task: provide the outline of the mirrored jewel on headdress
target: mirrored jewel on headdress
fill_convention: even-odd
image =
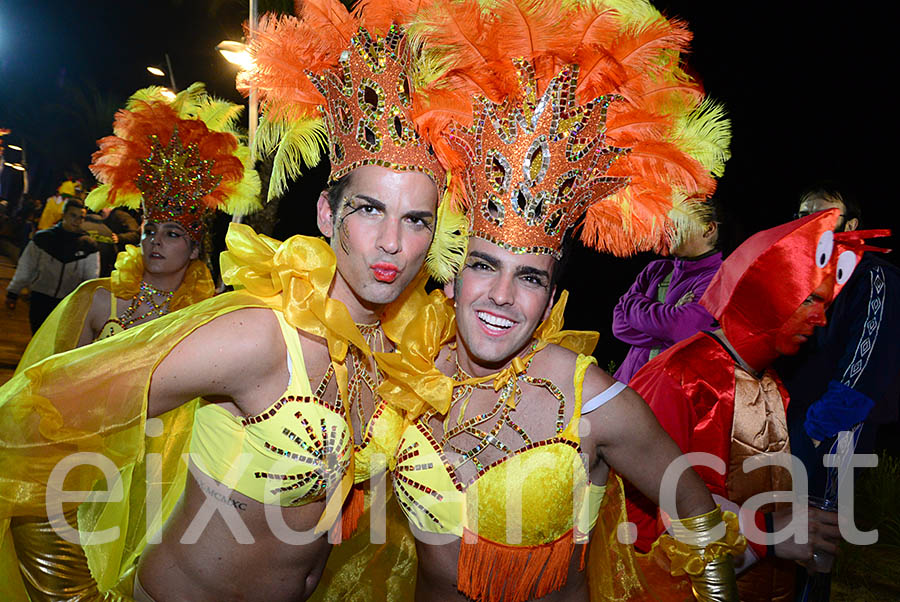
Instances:
[[[574,93],[579,69],[576,64],[564,68],[550,82],[543,94],[538,97],[535,73],[531,63],[522,59],[514,59],[523,96],[519,102],[497,104],[483,97],[475,98],[473,126],[466,128],[457,125],[450,130],[449,145],[466,156],[465,185],[472,204],[469,214],[470,234],[490,241],[516,253],[535,253],[559,256],[565,234],[577,225],[587,208],[626,186],[630,179],[606,174],[612,164],[629,150],[608,145],[605,134],[607,113],[610,104],[622,100],[618,95],[605,95],[579,106]]]
[[[140,160],[140,171],[134,183],[142,193],[142,203],[146,220],[160,222],[173,221],[181,224],[195,240],[201,234],[203,214],[209,209],[201,202],[203,198],[212,192],[221,181],[222,176],[213,174],[214,161],[200,158],[197,144],[182,145],[176,124],[169,139],[164,145],[156,134],[149,135],[150,145],[150,156]]]
[[[374,36],[361,27],[351,39],[350,47],[341,53],[337,67],[317,73],[306,73],[326,102],[320,108],[328,130],[329,152],[332,167],[330,181],[336,181],[357,167],[364,165],[377,165],[397,171],[423,171],[439,185],[443,183],[443,170],[430,148],[417,134],[412,119],[412,84],[409,73],[410,55],[405,38],[398,26],[392,25],[384,37]]]

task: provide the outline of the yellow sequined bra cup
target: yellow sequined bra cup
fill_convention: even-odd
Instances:
[[[203,403],[195,414],[190,450],[192,460],[201,471],[225,485],[261,503],[284,506],[298,506],[324,498],[327,483],[337,483],[349,467],[352,453],[352,435],[341,408],[330,405],[313,396],[306,372],[298,331],[286,322],[281,311],[275,311],[287,347],[291,374],[287,391],[259,415],[238,418],[216,403]]]
[[[581,355],[577,360],[575,374],[575,411],[566,428],[555,437],[535,442],[487,466],[470,483],[461,483],[426,423],[421,419],[407,427],[400,442],[394,475],[394,488],[398,501],[411,522],[422,531],[434,533],[450,533],[462,538],[464,531],[476,533],[483,539],[511,546],[539,546],[558,540],[574,529],[577,537],[589,533],[595,523],[606,487],[590,484],[587,468],[582,459],[578,426],[581,415],[581,392],[585,371],[594,358]]]
[[[404,429],[405,423],[404,418],[400,412],[384,400],[377,399],[378,406],[366,425],[362,441],[354,449],[354,482],[359,483],[363,482],[393,466],[394,454]]]

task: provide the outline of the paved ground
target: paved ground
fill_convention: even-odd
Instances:
[[[15,271],[12,261],[4,256],[0,256],[0,311],[0,384],[4,383],[11,378],[15,368],[31,337],[28,321],[28,302],[21,300],[17,305],[16,309],[12,311],[7,308],[4,301],[6,288]]]

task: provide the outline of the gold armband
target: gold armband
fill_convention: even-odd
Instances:
[[[719,506],[711,512],[694,517],[671,521],[670,535],[662,535],[659,543],[670,562],[670,572],[673,576],[688,575],[692,583],[695,598],[700,601],[721,602],[739,600],[732,556],[741,555],[746,547],[746,541],[740,533],[737,517],[729,511],[723,514]]]

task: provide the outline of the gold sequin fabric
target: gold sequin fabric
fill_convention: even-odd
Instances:
[[[330,180],[336,181],[357,167],[364,165],[375,165],[398,171],[420,171],[428,175],[439,185],[443,184],[444,171],[428,144],[421,140],[412,122],[413,86],[408,70],[411,58],[405,36],[398,27],[392,26],[385,37],[373,36],[362,26],[351,40],[351,45],[341,55],[337,66],[320,74],[306,73],[326,101],[320,109],[325,119],[329,135],[329,154],[332,168]]]
[[[607,110],[611,103],[622,100],[618,95],[605,95],[579,106],[575,94],[579,65],[568,65],[554,77],[543,94],[538,96],[535,72],[530,62],[515,58],[521,94],[521,101],[498,104],[483,97],[475,98],[473,125],[468,128],[453,126],[448,139],[450,145],[468,158],[464,176],[467,195],[474,203],[469,215],[471,233],[513,252],[559,255],[563,237],[577,223],[589,206],[616,192],[628,184],[629,178],[605,175],[612,164],[629,149],[607,146],[605,138]]]

